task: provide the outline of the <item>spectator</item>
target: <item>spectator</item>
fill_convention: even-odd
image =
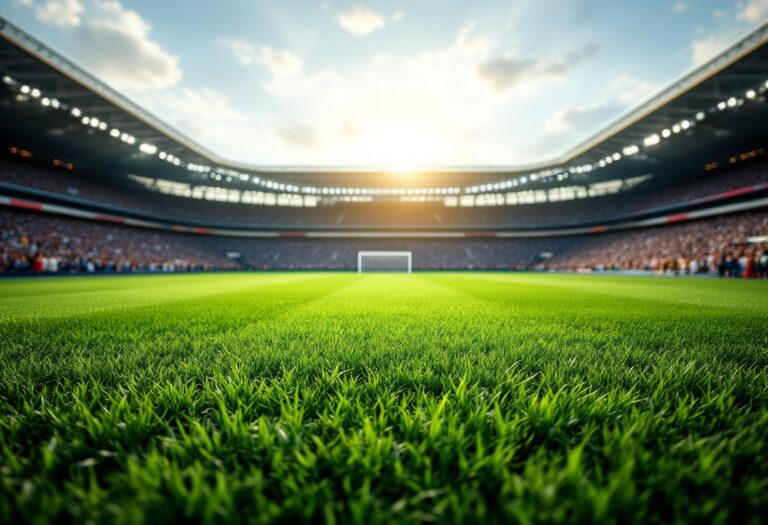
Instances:
[[[587,268],[591,269],[610,268],[625,270],[649,270],[661,273],[690,273],[715,272],[722,277],[756,277],[757,253],[765,253],[765,247],[745,244],[746,239],[751,236],[767,235],[768,231],[768,211],[730,215],[647,229],[639,229],[626,232],[605,234],[585,239],[581,245],[571,250],[562,251],[553,259],[551,267],[559,269]],[[697,259],[702,261],[701,266],[692,264]],[[719,261],[717,265],[708,261]]]
[[[174,272],[196,270],[251,268],[266,270],[347,270],[356,268],[357,252],[363,250],[405,250],[413,252],[414,268],[426,270],[459,270],[472,269],[495,270],[549,269],[570,270],[642,270],[679,275],[699,275],[713,272],[723,277],[768,277],[768,257],[765,246],[744,244],[747,237],[768,234],[768,211],[736,214],[659,227],[597,235],[531,239],[385,239],[323,240],[301,239],[238,239],[164,232],[26,212],[0,211],[0,271],[19,273],[69,272],[102,273],[145,271]],[[239,258],[236,262],[225,256],[226,252],[238,252]],[[552,259],[539,257],[546,252],[555,253]]]

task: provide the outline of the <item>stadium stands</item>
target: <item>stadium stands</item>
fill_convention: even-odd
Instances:
[[[0,211],[0,265],[3,271],[20,274],[27,273],[75,273],[151,271],[179,271],[241,268],[239,264],[227,260],[221,250],[217,250],[204,238],[151,232],[153,231],[43,215]]]
[[[768,113],[768,81],[764,76],[766,30],[755,31],[570,151],[536,166],[427,167],[408,183],[383,167],[254,166],[224,159],[154,117],[14,25],[2,23],[0,104],[5,118],[0,120],[0,241],[2,274],[253,269],[354,269],[358,250],[408,250],[414,253],[414,269],[454,270],[489,269],[624,270],[754,277],[765,275],[766,204],[768,200],[768,164],[763,124]]]
[[[39,166],[28,161],[11,157],[0,160],[0,190],[11,188],[8,184],[50,192],[71,198],[88,200],[94,205],[106,204],[137,212],[147,212],[164,216],[171,220],[192,220],[196,222],[248,226],[259,225],[329,227],[358,227],[363,226],[420,227],[481,226],[486,227],[556,225],[603,221],[627,215],[649,214],[660,208],[673,207],[682,208],[697,199],[720,196],[724,193],[748,187],[767,185],[760,192],[768,194],[768,162],[762,161],[731,169],[725,168],[669,188],[637,188],[629,194],[622,193],[563,202],[473,207],[448,207],[438,202],[407,202],[341,203],[329,206],[322,205],[315,208],[271,206],[197,200],[149,191],[127,180],[124,185],[118,186],[60,168]]]
[[[766,277],[766,245],[746,244],[747,237],[768,235],[768,211],[724,216],[667,226],[593,235],[516,239],[467,238],[463,239],[249,239],[164,232],[7,209],[0,213],[0,266],[4,273],[22,274],[31,273],[111,272],[255,269],[272,270],[354,270],[357,250],[412,250],[415,270],[454,270],[475,269],[502,270],[545,269],[638,270],[684,274],[719,274],[725,276]],[[359,227],[367,225],[421,227],[461,227],[468,224],[492,227],[537,224],[564,226],[574,223],[653,214],[653,210],[672,210],[713,205],[716,201],[737,198],[740,188],[757,188],[756,196],[767,193],[768,163],[760,160],[734,169],[722,169],[701,178],[658,190],[638,189],[629,193],[558,203],[486,207],[447,207],[440,203],[407,203],[387,202],[344,204],[314,208],[293,208],[204,201],[161,194],[136,186],[115,186],[60,167],[45,167],[11,156],[0,161],[0,189],[18,193],[42,189],[34,197],[65,196],[74,207],[107,204],[129,213],[151,212],[176,220],[193,219],[214,224],[265,225],[291,227],[327,225]]]
[[[678,274],[718,274],[723,277],[766,277],[768,270],[768,243],[747,243],[749,237],[763,237],[768,235],[768,211],[761,212],[724,216],[670,226],[616,233],[608,233],[590,238],[588,242],[579,243],[574,248],[554,257],[549,267],[564,270],[583,268],[601,270],[642,270]]]
[[[414,268],[420,270],[516,270],[535,269],[580,270],[644,270],[677,274],[708,274],[735,277],[765,277],[768,270],[768,243],[747,243],[750,237],[768,235],[768,211],[725,216],[635,231],[579,236],[530,239],[493,239],[471,238],[457,240],[415,239],[246,239],[170,233],[17,211],[2,211],[0,215],[0,267],[4,273],[18,274],[39,273],[167,271],[252,269],[267,270],[351,270],[355,268],[357,252],[363,250],[408,250],[414,253]]]

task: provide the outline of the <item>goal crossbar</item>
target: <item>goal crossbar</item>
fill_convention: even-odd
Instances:
[[[363,273],[363,262],[366,257],[380,257],[384,258],[386,257],[405,258],[407,262],[407,269],[403,270],[408,273],[412,273],[412,252],[408,251],[358,251],[357,266],[358,273]]]

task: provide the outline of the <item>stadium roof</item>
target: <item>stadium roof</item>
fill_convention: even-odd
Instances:
[[[463,191],[476,192],[510,187],[515,180],[542,180],[561,175],[580,180],[596,180],[613,177],[612,169],[621,164],[623,173],[646,174],[662,164],[667,167],[690,162],[692,150],[712,153],[733,150],[761,136],[761,122],[765,122],[764,94],[768,79],[768,27],[767,23],[737,42],[710,61],[691,71],[634,110],[571,150],[549,162],[523,166],[466,166],[423,168],[424,182],[435,181],[449,185],[460,185]],[[165,160],[152,168],[170,178],[207,177],[216,172],[229,175],[257,176],[297,184],[359,184],[385,169],[378,167],[317,167],[305,166],[265,167],[236,163],[223,158],[156,117],[7,20],[0,18],[0,69],[10,89],[4,96],[3,110],[10,118],[2,120],[13,125],[4,132],[45,137],[50,141],[79,140],[80,149],[86,147],[74,131],[81,119],[90,123],[83,128],[91,135],[119,130],[116,140],[102,140],[90,146],[94,156],[121,162],[127,171],[150,157],[160,156]],[[38,108],[34,119],[22,118],[30,110],[18,102],[21,95],[33,95],[37,90],[39,100],[55,100],[58,107],[68,109],[62,117]],[[677,144],[673,149],[656,146],[669,137]],[[756,100],[745,119],[741,105],[752,103]],[[683,141],[678,135],[695,136],[697,140]],[[28,93],[18,93],[24,87]]]

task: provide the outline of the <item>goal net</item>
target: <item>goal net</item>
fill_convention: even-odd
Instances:
[[[408,251],[360,251],[358,254],[358,273],[369,272],[404,272],[411,273],[412,269],[412,252]]]

